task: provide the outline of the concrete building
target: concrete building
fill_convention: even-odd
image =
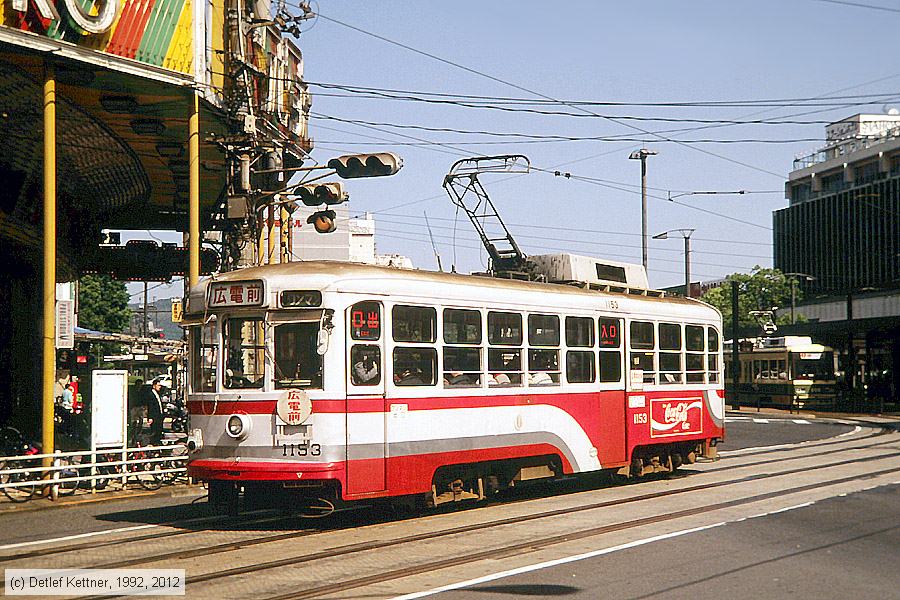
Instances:
[[[845,383],[860,392],[897,395],[900,372],[900,114],[893,110],[885,114],[858,114],[827,126],[825,147],[796,159],[785,188],[788,207],[774,212],[774,266],[787,273],[800,273],[814,278],[797,277],[806,299],[797,306],[797,313],[809,320],[808,324],[795,326],[801,331],[840,350]]]

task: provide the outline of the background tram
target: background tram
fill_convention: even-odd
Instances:
[[[758,338],[741,340],[739,350],[739,388],[741,404],[802,409],[833,408],[836,400],[837,388],[834,351],[829,347],[812,343],[811,338],[802,336],[785,336],[770,338]],[[725,342],[726,380],[730,386],[732,379],[732,369],[731,340]]]
[[[210,484],[210,500],[227,503],[239,490],[272,498],[324,498],[331,502],[403,497],[424,500],[431,504],[481,498],[524,480],[603,470],[634,476],[671,471],[702,456],[712,457],[725,432],[722,380],[721,314],[702,302],[619,286],[620,291],[332,262],[310,261],[247,268],[207,280],[191,290],[185,317],[190,347],[189,407],[191,419],[189,474]]]

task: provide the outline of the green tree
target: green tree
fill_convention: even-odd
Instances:
[[[711,289],[702,296],[702,300],[714,306],[722,312],[726,328],[730,326],[732,318],[732,281],[738,281],[739,315],[740,326],[755,326],[759,323],[749,312],[760,310],[769,310],[774,307],[785,308],[790,307],[791,295],[791,281],[780,270],[764,268],[756,265],[749,274],[735,273],[726,277],[726,283],[719,287]],[[790,324],[790,314],[785,314],[775,319],[777,324]],[[797,289],[797,301],[802,297],[799,289]]]
[[[128,307],[129,297],[124,282],[116,281],[105,275],[86,275],[79,281],[78,296],[78,323],[80,327],[111,333],[120,333],[129,327],[131,318],[131,311]]]

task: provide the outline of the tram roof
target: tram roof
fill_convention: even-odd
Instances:
[[[476,275],[417,270],[339,261],[297,261],[293,262],[244,268],[203,279],[190,295],[187,312],[195,313],[205,309],[208,286],[213,283],[264,280],[267,294],[277,293],[284,290],[317,289],[324,291],[363,291],[362,287],[346,289],[347,284],[376,280],[384,288],[380,294],[399,292],[394,286],[404,282],[413,283],[417,286],[433,284],[470,287],[474,286],[494,292],[511,291],[538,293],[550,293],[582,298],[604,297],[614,299],[626,299],[631,302],[650,303],[656,306],[679,306],[692,313],[698,309],[703,313],[718,312],[715,308],[699,300],[677,296],[662,296],[606,290],[588,289],[575,285],[517,280]],[[441,299],[441,291],[432,289],[430,295]],[[300,276],[306,279],[300,287],[293,278]]]

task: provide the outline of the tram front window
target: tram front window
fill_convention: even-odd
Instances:
[[[264,358],[265,352],[263,326],[262,318],[233,318],[226,321],[225,336],[225,344],[226,354],[224,383],[226,388],[235,389],[262,388],[264,381]]]
[[[834,380],[835,378],[833,367],[834,361],[832,352],[802,352],[791,355],[792,361],[792,372],[794,380]]]
[[[289,323],[276,326],[274,335],[275,353],[275,389],[292,388],[322,388],[323,357],[317,353],[317,339],[319,328],[319,321],[309,322]]]

